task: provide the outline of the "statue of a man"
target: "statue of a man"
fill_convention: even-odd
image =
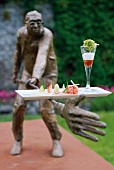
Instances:
[[[31,11],[26,14],[25,21],[25,25],[18,30],[17,35],[16,48],[14,56],[13,78],[14,84],[16,81],[22,61],[23,63],[23,69],[21,79],[22,81],[27,82],[25,87],[25,84],[19,83],[18,90],[25,90],[30,87],[30,83],[40,87],[43,80],[46,87],[51,83],[53,87],[57,83],[58,71],[57,65],[56,58],[53,47],[53,36],[50,30],[44,27],[43,26],[42,16],[39,12],[35,11]],[[82,130],[88,131],[102,135],[104,135],[104,132],[89,126],[103,127],[107,126],[103,123],[98,121],[99,117],[97,114],[82,110],[78,106],[79,102],[85,98],[83,96],[79,96],[79,98],[74,99],[70,99],[64,104],[58,103],[54,101],[48,100],[40,100],[40,112],[42,117],[50,133],[52,140],[52,148],[51,155],[54,157],[60,157],[64,155],[63,150],[60,141],[62,135],[58,127],[55,113],[55,109],[59,115],[65,119],[68,126],[72,132],[76,134],[92,140],[97,142],[97,138],[93,137],[87,134]],[[23,128],[24,114],[26,109],[27,103],[21,96],[17,95],[13,110],[13,119],[12,128],[15,140],[14,144],[10,152],[13,155],[17,155],[21,153],[22,148],[23,132]]]
[[[28,84],[31,83],[37,85],[39,88],[44,80],[45,86],[48,86],[51,82],[53,86],[54,86],[57,81],[58,71],[56,59],[56,56],[54,52],[53,45],[53,36],[50,30],[42,26],[42,17],[40,13],[36,11],[31,11],[26,14],[25,21],[25,26],[24,26],[18,30],[17,35],[16,48],[14,56],[13,78],[14,82],[16,81],[22,61],[24,66],[21,79],[25,81],[25,82],[29,80],[29,83],[27,83],[27,87],[29,86]],[[57,157],[62,156],[63,154],[63,150],[60,143],[61,136],[62,136],[60,131],[59,130],[57,123],[56,117],[54,113],[53,104],[48,100],[42,101],[41,99],[40,104],[40,112],[43,119],[46,125],[49,130],[53,143],[52,152],[52,156]],[[15,142],[11,151],[11,155],[16,155],[21,153],[22,146],[23,132],[23,127],[24,113],[26,109],[26,106],[27,102],[23,100],[20,96],[17,96],[14,106],[13,113],[13,124],[12,128],[15,139]],[[18,89],[27,89],[24,84],[20,83]]]

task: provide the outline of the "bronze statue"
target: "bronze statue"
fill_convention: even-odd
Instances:
[[[56,57],[53,46],[53,36],[50,30],[44,27],[43,26],[42,16],[39,12],[35,11],[31,11],[26,14],[25,21],[25,25],[18,30],[17,34],[16,49],[14,55],[13,79],[15,84],[17,79],[21,64],[23,61],[23,70],[21,80],[27,83],[26,84],[20,83],[18,89],[24,90],[30,88],[30,83],[40,87],[43,81],[44,81],[46,88],[51,82],[53,87],[56,84],[58,75],[58,70],[57,66]],[[87,134],[82,130],[88,131],[102,135],[104,135],[104,132],[89,126],[94,126],[104,128],[102,127],[106,127],[105,123],[101,122],[97,122],[99,118],[97,114],[86,111],[79,108],[78,105],[84,98],[83,96],[79,96],[79,98],[71,99],[67,99],[66,104],[58,103],[53,100],[40,100],[40,112],[43,119],[50,133],[52,140],[52,150],[51,155],[54,157],[61,157],[64,153],[60,141],[62,135],[58,127],[55,112],[55,110],[59,112],[57,113],[63,117],[64,117],[71,131],[76,134],[90,139],[97,142],[97,138],[93,137]],[[13,109],[13,119],[12,128],[15,140],[14,144],[10,152],[12,155],[16,155],[20,154],[22,149],[23,129],[24,114],[27,106],[27,101],[25,101],[18,94]]]

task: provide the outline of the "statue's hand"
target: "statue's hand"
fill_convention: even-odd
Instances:
[[[67,124],[69,128],[72,132],[73,133],[80,136],[84,137],[96,142],[98,139],[90,134],[89,134],[84,131],[95,133],[93,134],[98,134],[104,136],[105,134],[105,132],[98,129],[99,128],[105,128],[106,126],[107,125],[103,122],[99,122],[99,115],[98,115],[95,113],[79,108],[79,106],[78,106],[81,101],[84,100],[85,97],[81,95],[79,97],[68,99],[65,104],[59,103],[54,100],[51,100],[54,105],[55,111],[65,119]],[[96,127],[98,128],[95,128]]]
[[[68,99],[65,104],[65,106],[63,110],[63,117],[64,117],[66,121],[68,126],[73,133],[80,136],[84,137],[96,142],[99,140],[95,137],[87,133],[84,132],[86,131],[90,132],[104,136],[105,134],[105,132],[98,129],[97,128],[104,128],[106,127],[106,124],[103,122],[99,122],[99,116],[95,113],[79,108],[78,104],[85,98],[84,96],[80,96],[77,98]],[[96,128],[94,127],[98,127]]]
[[[25,84],[26,88],[29,89],[33,89],[37,88],[38,80],[37,78],[31,78],[30,80],[29,78]]]

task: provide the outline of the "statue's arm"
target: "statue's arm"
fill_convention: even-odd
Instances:
[[[18,73],[19,72],[22,61],[21,50],[21,46],[19,41],[20,37],[19,36],[19,32],[17,32],[17,35],[16,46],[14,54],[14,59],[13,72],[13,76],[16,77],[17,77]]]
[[[39,43],[38,50],[38,52],[35,64],[33,70],[32,78],[33,77],[34,77],[38,79],[39,81],[42,77],[43,73],[44,73],[47,62],[47,59],[51,44],[52,42],[53,44],[53,36],[50,30],[49,30],[45,28],[44,30],[44,34]]]

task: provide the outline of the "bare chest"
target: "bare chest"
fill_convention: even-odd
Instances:
[[[36,54],[36,53],[38,50],[39,41],[37,40],[32,41],[28,41],[26,40],[25,44],[25,48],[24,49],[26,53],[29,53]]]
[[[33,60],[33,63],[36,58],[38,51],[39,41],[37,40],[31,41],[27,40],[29,41],[26,40],[24,43],[23,50],[23,58],[24,60],[28,60],[32,62]]]

